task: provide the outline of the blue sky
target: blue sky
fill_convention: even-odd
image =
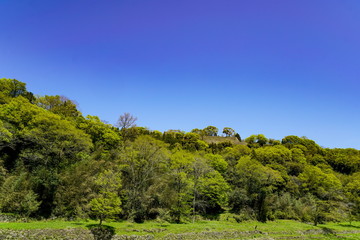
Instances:
[[[95,115],[113,124],[123,112],[129,112],[138,117],[138,125],[157,130],[180,129],[186,131],[213,125],[219,128],[232,127],[243,137],[261,133],[270,138],[280,139],[288,135],[306,136],[324,147],[350,147],[360,149],[360,80],[360,1],[356,0],[221,0],[154,0],[150,1],[140,0],[0,0],[1,19],[0,24],[0,78],[16,78],[27,83],[28,90],[41,95],[64,95],[76,101],[84,115]]]

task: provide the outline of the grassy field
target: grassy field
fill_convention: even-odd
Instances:
[[[350,225],[349,223],[329,223],[316,226],[309,224],[286,220],[280,220],[265,223],[261,223],[253,221],[238,223],[226,221],[200,221],[195,223],[179,224],[162,223],[151,221],[139,224],[128,222],[108,222],[104,224],[111,227],[115,230],[116,235],[113,239],[210,239],[343,239],[360,240],[360,222],[354,222]],[[6,223],[0,223],[0,230],[7,230],[16,231],[29,230],[62,229],[71,229],[80,228],[85,230],[98,222],[92,221],[67,221],[53,220],[51,221],[37,221],[24,223],[20,222]],[[62,238],[53,238],[57,240]],[[72,238],[63,238],[67,240]]]

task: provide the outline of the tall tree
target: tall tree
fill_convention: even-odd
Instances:
[[[113,217],[121,212],[121,201],[119,195],[120,190],[121,186],[121,179],[119,173],[115,171],[110,170],[106,170],[98,176],[95,182],[98,188],[98,192],[95,198],[92,199],[90,203],[90,207],[93,214],[97,216],[100,221],[99,225],[101,225],[104,219]]]
[[[132,219],[137,222],[142,222],[146,219],[151,199],[148,195],[151,186],[156,183],[157,179],[162,177],[165,167],[165,162],[167,158],[165,145],[163,142],[154,139],[149,136],[141,136],[123,150],[119,158],[119,162],[123,177],[123,185],[124,193],[126,197],[123,206],[125,215],[130,219]]]

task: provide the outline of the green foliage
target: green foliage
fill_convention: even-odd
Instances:
[[[357,172],[351,176],[348,182],[345,186],[345,190],[348,201],[347,203],[348,207],[349,219],[352,221],[356,220],[360,220],[360,172]]]
[[[121,179],[119,173],[114,171],[106,170],[100,174],[95,181],[95,183],[98,188],[98,192],[96,196],[90,201],[90,207],[91,211],[100,221],[99,225],[101,225],[104,219],[113,217],[121,212],[121,201],[119,195],[118,196],[121,186]]]
[[[183,149],[194,152],[196,151],[200,151],[204,150],[208,148],[208,144],[199,138],[202,138],[199,134],[191,132],[190,133],[186,133],[176,130],[170,130],[166,132],[165,132],[163,136],[163,138],[165,142],[170,144],[170,148],[175,148],[180,146]]]
[[[222,156],[217,154],[207,154],[204,156],[210,166],[220,173],[223,174],[225,173],[228,167],[228,164]]]
[[[10,79],[2,78],[4,79],[0,79],[0,104],[8,103],[11,99],[11,98],[15,98],[21,96],[25,98],[31,102],[33,102],[35,98],[34,97],[32,93],[27,91],[26,86],[26,84],[15,79]]]
[[[13,135],[5,125],[3,121],[1,119],[0,121],[0,150],[7,146],[8,146],[11,141],[13,137]]]
[[[95,181],[97,179],[93,176],[98,176],[105,167],[104,161],[89,159],[85,159],[67,168],[61,175],[59,181],[59,185],[55,193],[55,197],[54,202],[56,206],[54,212],[55,216],[64,217],[68,218],[68,219],[80,217],[80,218],[84,218],[88,217],[89,211],[89,204],[91,200],[95,197],[97,187]]]
[[[0,211],[26,216],[45,217],[56,216],[70,218],[97,217],[101,222],[107,217],[116,217],[137,222],[153,219],[180,223],[191,219],[195,222],[199,217],[216,219],[223,210],[230,209],[233,221],[256,219],[263,222],[276,219],[294,219],[319,224],[324,221],[357,220],[360,215],[360,175],[360,151],[355,149],[324,149],[306,137],[286,136],[280,141],[267,138],[261,134],[248,136],[245,143],[237,141],[241,136],[231,137],[236,133],[230,128],[224,128],[223,132],[227,137],[217,137],[218,129],[212,125],[202,129],[194,129],[189,133],[179,130],[170,130],[163,133],[135,125],[136,118],[127,113],[119,117],[118,128],[103,122],[96,116],[83,117],[72,100],[59,96],[46,96],[34,98],[31,92],[27,92],[25,84],[13,79],[0,79]]]
[[[327,149],[325,157],[327,162],[332,166],[334,170],[344,174],[349,174],[354,173],[360,171],[360,151],[355,149]]]
[[[169,166],[170,170],[165,177],[165,181],[167,182],[164,196],[167,199],[163,199],[164,203],[168,206],[173,222],[180,223],[182,218],[189,216],[191,209],[191,200],[193,200],[192,193],[191,191],[193,182],[192,183],[191,178],[187,177],[191,174],[192,168],[195,161],[194,157],[190,154],[184,151],[179,150],[173,153],[170,157]]]
[[[218,128],[217,128],[213,126],[209,126],[203,129],[203,131],[204,135],[207,136],[217,136],[218,134]]]
[[[257,134],[259,135],[252,135],[245,139],[245,141],[248,145],[250,147],[259,147],[263,146],[268,143],[268,139],[262,134]]]
[[[315,195],[321,199],[329,199],[341,197],[339,195],[342,185],[339,179],[331,172],[327,173],[321,170],[319,167],[309,165],[304,168],[304,172],[299,175],[299,179],[301,182],[301,188],[304,193],[310,192]]]
[[[85,120],[80,123],[79,125],[79,129],[81,129],[87,133],[88,134],[89,134],[96,149],[101,148],[104,150],[108,150],[115,149],[120,146],[121,142],[121,138],[120,134],[117,130],[117,129],[110,125],[103,122],[96,116],[92,116],[88,115]]]
[[[223,134],[227,135],[225,136],[227,137],[231,137],[235,135],[235,130],[231,128],[227,127],[226,126],[223,130]]]
[[[308,155],[312,155],[317,154],[322,152],[321,149],[321,147],[315,143],[315,141],[308,139],[305,137],[301,137],[290,135],[292,136],[286,136],[286,137],[282,139],[282,144],[289,148],[292,148],[297,146],[300,145],[304,147],[303,149],[305,154]]]
[[[199,197],[202,201],[206,203],[203,209],[205,214],[210,214],[219,213],[227,204],[228,196],[228,192],[230,188],[228,184],[219,172],[215,171],[210,171],[199,179]]]
[[[50,96],[46,95],[41,97],[36,98],[35,104],[38,106],[63,117],[63,118],[72,119],[77,118],[81,116],[81,114],[77,109],[77,107],[75,103],[69,99],[63,96],[55,95],[57,96]]]
[[[137,139],[127,148],[120,154],[118,162],[123,176],[123,186],[125,198],[123,207],[124,209],[124,214],[130,219],[132,219],[137,222],[143,222],[146,218],[152,202],[152,196],[149,195],[151,191],[151,187],[155,185],[164,173],[166,165],[167,154],[166,147],[164,143],[149,136],[142,136]]]
[[[18,97],[11,100],[8,104],[4,104],[0,106],[0,119],[10,127],[13,136],[8,146],[0,153],[0,157],[4,158],[4,165],[7,170],[11,172],[17,170],[22,171],[27,170],[31,175],[32,189],[37,193],[41,202],[40,211],[46,211],[41,214],[50,215],[53,208],[53,200],[54,194],[58,185],[58,175],[67,166],[83,159],[89,152],[91,145],[88,135],[77,129],[71,122],[64,120],[59,116],[34,105],[30,103],[22,97]]]
[[[28,217],[31,214],[38,210],[40,203],[37,199],[38,197],[31,189],[30,183],[26,173],[23,173],[19,175],[8,176],[5,180],[0,190],[0,207],[2,212],[11,213],[15,213],[20,215],[24,217]]]
[[[265,165],[274,163],[283,165],[284,164],[292,160],[292,154],[290,150],[283,146],[279,145],[275,146],[271,146],[260,148],[255,149],[254,152],[254,158],[260,162]]]
[[[279,172],[268,167],[263,166],[262,164],[248,156],[243,156],[245,157],[241,157],[236,166],[238,177],[238,182],[236,185],[237,187],[244,186],[245,188],[246,194],[249,199],[248,201],[256,211],[256,217],[258,221],[265,222],[268,218],[268,210],[269,196],[273,193],[284,184],[284,180]],[[242,206],[233,206],[234,209],[238,209]]]

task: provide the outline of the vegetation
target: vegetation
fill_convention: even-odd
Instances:
[[[287,136],[280,140],[269,139],[262,134],[252,135],[239,145],[240,135],[230,128],[223,128],[224,137],[218,136],[218,128],[211,126],[186,132],[178,130],[170,130],[163,133],[136,126],[136,118],[128,113],[121,115],[116,126],[105,123],[95,116],[83,116],[73,101],[63,96],[37,96],[27,91],[25,83],[12,79],[0,79],[0,211],[26,218],[53,218],[82,219],[87,218],[98,219],[101,223],[108,218],[142,223],[148,220],[154,220],[165,224],[170,223],[195,222],[201,219],[220,220],[220,215],[229,214],[238,222],[256,220],[263,223],[283,219],[311,222],[316,225],[331,221],[360,221],[360,151],[355,149],[325,149],[306,137]],[[236,141],[205,142],[207,137],[227,139],[236,138]]]
[[[107,223],[108,228],[114,231],[115,235],[112,239],[130,239],[134,240],[157,239],[169,240],[178,239],[191,240],[198,239],[260,239],[264,240],[269,239],[347,239],[352,240],[359,239],[360,231],[360,222],[354,222],[352,226],[347,223],[331,223],[315,226],[290,220],[278,220],[265,223],[261,223],[254,221],[248,221],[241,224],[237,223],[233,218],[228,220],[212,221],[198,221],[194,223],[182,224],[166,224],[153,221],[149,221],[139,224],[125,221],[119,222],[111,222]],[[92,230],[96,222],[92,221],[64,221],[54,220],[52,221],[40,221],[24,223],[0,223],[0,236],[13,236],[9,239],[76,239],[92,239],[93,233],[88,230]]]

